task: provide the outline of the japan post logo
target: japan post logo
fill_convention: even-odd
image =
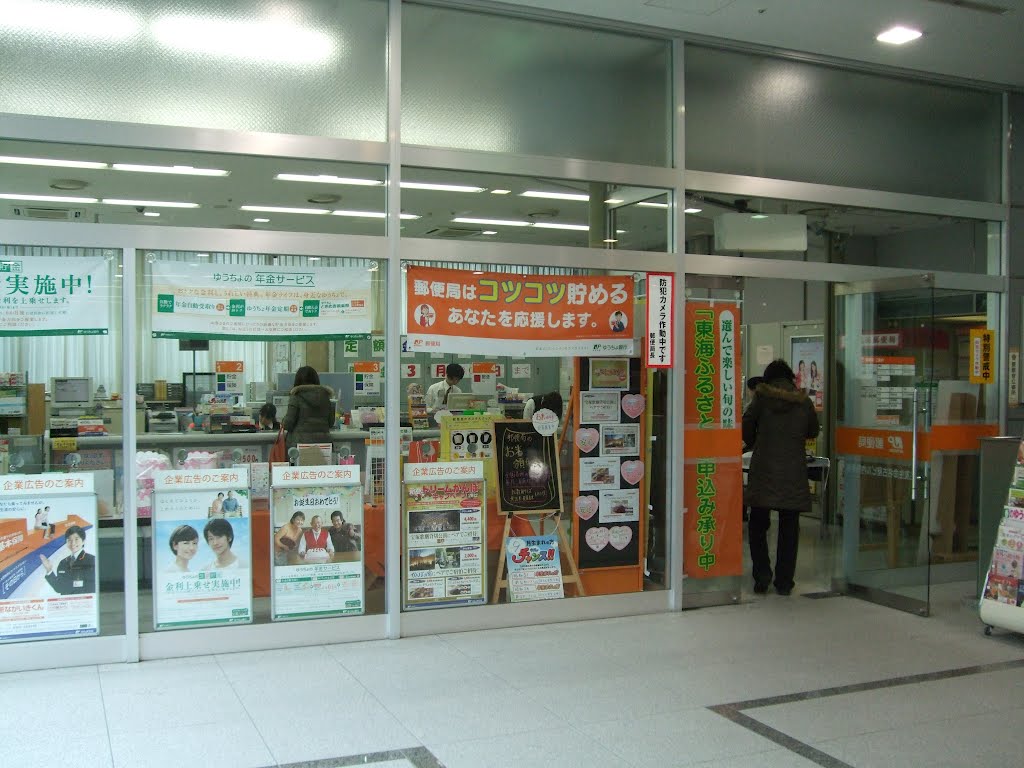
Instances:
[[[901,454],[904,452],[904,445],[902,436],[894,435],[887,436],[887,441],[890,453]]]

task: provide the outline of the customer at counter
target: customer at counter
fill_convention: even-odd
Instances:
[[[523,419],[531,419],[535,412],[544,409],[551,410],[560,420],[563,414],[563,399],[561,395],[558,391],[553,391],[548,393],[535,395],[526,401],[524,406],[523,415]]]
[[[282,423],[286,433],[286,443],[289,449],[300,443],[331,443],[330,431],[334,424],[335,418],[334,408],[331,402],[333,391],[329,388],[321,385],[317,371],[312,366],[302,366],[296,373],[294,384],[290,394],[287,412]]]

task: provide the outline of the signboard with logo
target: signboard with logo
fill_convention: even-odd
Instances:
[[[111,299],[111,268],[107,258],[54,257],[22,257],[0,253],[0,336],[89,335],[104,335],[108,334]]]

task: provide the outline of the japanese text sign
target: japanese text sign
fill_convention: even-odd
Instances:
[[[107,335],[109,327],[111,289],[110,266],[106,258],[79,258],[25,257],[0,254],[0,336],[81,335]]]
[[[271,483],[273,487],[301,487],[311,485],[347,485],[360,484],[360,469],[358,465],[352,465],[334,466],[326,465],[324,466],[292,467],[273,467]]]
[[[992,329],[974,328],[970,330],[970,383],[993,384],[996,380],[996,362],[995,333]]]
[[[154,489],[158,491],[187,491],[210,490],[226,487],[248,487],[249,481],[249,472],[247,466],[222,469],[194,470],[157,470],[153,472]]]
[[[673,364],[674,324],[674,275],[665,273],[647,273],[647,325],[646,332],[647,364],[648,368],[671,368]]]

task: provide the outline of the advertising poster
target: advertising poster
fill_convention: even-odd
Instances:
[[[494,417],[487,415],[474,415],[460,416],[450,415],[441,422],[441,461],[483,461],[484,478],[488,492],[492,497],[496,492],[496,465],[494,447]]]
[[[318,475],[316,480],[305,479],[298,468],[274,467],[272,479],[272,516],[274,561],[272,579],[272,620],[287,620],[320,616],[361,614],[365,611],[363,554],[364,528],[362,491],[358,465],[310,468],[305,472]]]
[[[405,608],[479,604],[486,602],[484,495],[485,489],[482,463],[478,461],[444,463],[410,464],[405,465],[404,516]]]
[[[246,467],[223,469],[195,470],[159,470],[154,473],[153,540],[153,580],[154,626],[156,630],[252,622],[252,569],[251,508]]]
[[[152,325],[154,338],[195,338],[250,341],[336,339],[348,336],[369,337],[371,329],[370,298],[370,272],[361,268],[309,268],[243,265],[200,265],[174,261],[157,261],[152,264]]]
[[[686,441],[683,471],[684,503],[684,573],[693,579],[742,574],[742,480],[740,412],[737,370],[741,369],[739,344],[740,306],[739,302],[693,300],[687,302],[685,315],[686,353],[684,363],[687,373],[684,384]]]
[[[564,597],[564,590],[558,540],[557,535],[552,534],[543,536],[511,538],[507,541],[505,553],[508,571],[508,592],[511,602],[522,602],[549,599],[559,599]]]
[[[34,475],[4,475],[0,481],[0,637],[0,642],[35,640],[99,634],[97,551],[97,503],[91,474],[46,473]]]
[[[620,419],[620,394],[615,391],[608,392],[604,391],[580,391],[580,423],[618,423]]]
[[[589,367],[590,375],[590,390],[628,390],[630,381],[630,367],[628,358],[613,358],[609,359],[598,359],[592,360]]]
[[[111,266],[107,258],[54,257],[25,257],[0,254],[0,288],[3,292],[3,300],[0,304],[0,336],[91,335],[104,335],[108,334],[111,299]]]
[[[794,337],[791,341],[790,361],[796,376],[795,384],[797,388],[805,391],[813,402],[816,409],[822,411],[824,404],[826,357],[824,337]]]
[[[489,351],[497,355],[563,356],[567,355],[620,356],[633,354],[634,283],[632,276],[530,276],[415,266],[410,266],[406,276],[408,348],[415,352],[473,353],[479,351],[481,339],[486,339]]]

